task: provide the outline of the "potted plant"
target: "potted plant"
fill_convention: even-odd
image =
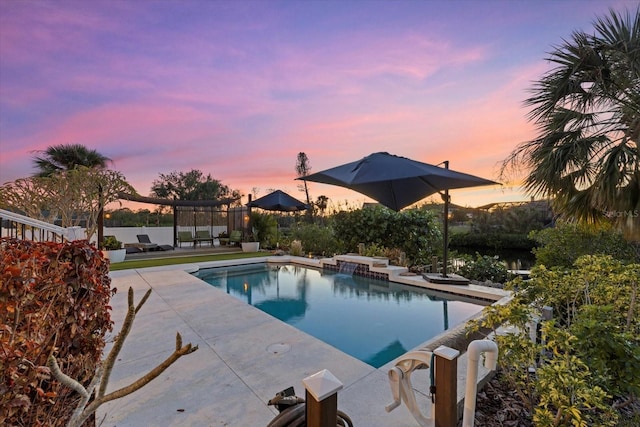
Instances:
[[[277,223],[275,218],[273,215],[254,212],[251,217],[252,228],[254,239],[259,242],[261,247],[266,248],[275,246],[277,241]]]
[[[253,233],[249,232],[245,233],[244,233],[243,237],[243,241],[241,243],[242,248],[243,252],[258,252],[259,250],[260,242],[256,240]]]
[[[111,263],[116,263],[124,261],[126,254],[126,249],[122,247],[122,242],[118,241],[115,236],[105,236],[102,246],[102,252],[105,258],[109,259]]]

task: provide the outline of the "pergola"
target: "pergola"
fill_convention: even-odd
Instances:
[[[171,206],[173,210],[173,245],[177,246],[177,231],[192,230],[194,234],[197,229],[207,229],[211,232],[214,226],[226,225],[228,231],[236,229],[247,230],[250,216],[250,208],[246,206],[231,208],[231,204],[241,199],[238,198],[228,198],[217,200],[175,200],[120,193],[120,199],[137,202],[165,206]],[[99,215],[101,223],[98,227],[99,233],[102,234],[103,216]],[[98,236],[99,242],[104,236]]]

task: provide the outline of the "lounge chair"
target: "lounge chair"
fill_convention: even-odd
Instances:
[[[209,242],[212,248],[214,245],[214,238],[213,238],[208,230],[199,230],[197,231],[196,232],[195,238],[196,244],[197,242],[200,247],[203,242]]]
[[[126,254],[132,254],[142,252],[142,248],[141,250],[136,243],[124,243],[122,247],[126,250]],[[112,238],[115,239],[117,237],[108,235],[103,237],[105,241]]]
[[[177,235],[177,239],[179,247],[181,247],[183,242],[184,243],[191,243],[194,248],[195,248],[196,241],[190,231],[178,231]]]
[[[161,250],[165,251],[172,250],[175,248],[171,245],[165,245],[167,244],[162,245],[151,242],[149,236],[145,234],[137,234],[137,238],[140,245],[145,245],[141,249],[144,251],[157,250]]]

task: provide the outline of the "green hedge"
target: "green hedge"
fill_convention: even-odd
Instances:
[[[532,250],[535,246],[536,242],[530,238],[525,234],[501,233],[484,234],[474,233],[451,234],[449,241],[450,246],[481,248],[502,249]]]

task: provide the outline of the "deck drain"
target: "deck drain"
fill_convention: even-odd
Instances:
[[[272,344],[267,347],[267,351],[274,354],[278,354],[285,353],[289,351],[290,351],[291,347],[289,344],[285,343],[276,343]]]

